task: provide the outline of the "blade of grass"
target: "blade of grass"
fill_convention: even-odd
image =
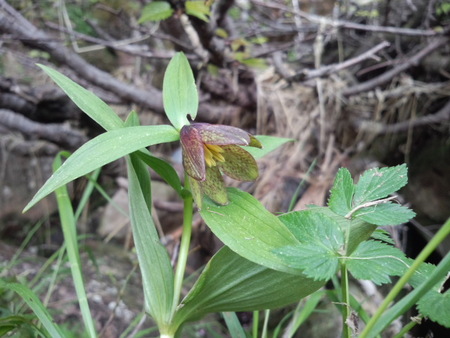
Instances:
[[[32,291],[26,286],[21,284],[15,283],[6,283],[0,278],[0,288],[4,289],[8,289],[20,295],[23,299],[28,305],[39,319],[42,324],[49,333],[51,337],[59,338],[59,337],[63,338],[64,336],[61,329],[55,324],[52,318],[40,300],[33,291]]]
[[[229,333],[230,334],[232,338],[245,338],[246,336],[245,332],[235,312],[223,312],[222,315],[224,319],[228,329]]]
[[[66,186],[62,186],[55,190],[56,197],[60,218],[64,239],[66,246],[73,280],[84,324],[89,335],[89,337],[95,337],[97,336],[93,319],[90,310],[84,285],[81,268],[81,263],[79,254],[76,230],[76,225],[73,208],[69,196],[68,191]],[[53,169],[57,170],[62,164],[61,154],[55,158]]]
[[[82,212],[86,206],[93,191],[96,186],[96,182],[99,176],[101,171],[101,167],[92,172],[89,176],[88,174],[88,182],[86,187],[83,192],[82,196],[79,203],[74,216],[76,221],[78,220]]]

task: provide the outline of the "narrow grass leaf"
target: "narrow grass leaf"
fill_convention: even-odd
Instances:
[[[12,291],[18,294],[27,304],[32,310],[42,324],[48,332],[50,336],[55,338],[64,337],[63,333],[59,326],[53,321],[53,319],[49,313],[35,293],[26,286],[21,284],[15,283],[7,283],[0,279],[0,289],[7,289]]]
[[[337,173],[333,186],[331,190],[331,195],[327,205],[331,208],[330,209],[339,215],[344,216],[351,210],[352,206],[352,201],[355,188],[350,172],[345,168],[340,168]]]
[[[395,167],[376,168],[365,171],[361,176],[356,186],[354,195],[353,206],[355,207],[367,202],[383,198],[405,186],[408,180],[406,163]]]
[[[90,337],[95,337],[97,336],[93,319],[90,309],[83,279],[78,245],[76,224],[75,217],[67,188],[65,185],[56,189],[55,191],[59,214],[62,229],[68,257],[69,259],[71,272],[77,297],[85,327]],[[54,159],[53,169],[54,171],[60,168],[62,160],[60,154]]]
[[[94,94],[76,83],[61,73],[49,67],[39,64],[37,65],[44,70],[81,110],[106,130],[111,130],[121,128],[123,127],[123,122],[117,114],[112,109],[112,108]]]
[[[166,125],[158,125],[154,126],[141,126],[122,128],[104,133],[86,143],[71,155],[64,163],[47,181],[36,194],[25,208],[24,212],[29,209],[40,200],[52,192],[59,187],[100,167],[121,157],[145,147],[156,144],[175,141],[179,139],[179,134],[173,127]]]
[[[203,202],[203,207],[200,212],[203,219],[219,239],[237,253],[245,258],[254,262],[276,270],[297,274],[301,274],[301,272],[291,267],[280,254],[276,253],[277,250],[283,247],[295,245],[299,243],[282,222],[275,216],[265,209],[263,205],[256,199],[248,193],[236,189],[228,189],[229,204],[222,206],[216,204],[209,199],[205,198]]]
[[[163,99],[164,107],[167,117],[175,128],[179,130],[185,125],[189,125],[188,114],[193,121],[197,115],[198,105],[198,94],[193,74],[186,56],[181,52],[179,52],[171,59],[164,75],[163,88]]]
[[[231,338],[246,338],[245,330],[243,328],[235,312],[223,312],[222,315],[225,321],[228,331],[231,336]]]
[[[142,162],[135,154],[131,154],[127,159],[128,174],[129,182],[129,202],[132,231],[142,275],[146,307],[146,309],[152,316],[158,324],[160,330],[166,326],[170,319],[172,308],[174,289],[174,279],[173,272],[168,254],[165,248],[160,241],[148,206],[138,177],[143,175],[139,172],[148,172],[146,167]]]
[[[387,202],[360,209],[354,213],[354,218],[359,218],[368,223],[374,224],[379,226],[396,225],[405,223],[414,218],[416,214],[412,210],[408,208],[395,203]]]

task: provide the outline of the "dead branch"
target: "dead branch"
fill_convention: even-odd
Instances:
[[[354,95],[371,90],[375,88],[388,82],[397,75],[411,67],[418,65],[423,58],[442,46],[446,45],[449,41],[449,37],[441,37],[434,39],[427,45],[418,52],[407,59],[405,61],[394,68],[384,73],[379,76],[367,81],[346,89],[342,93],[343,96],[350,96]]]
[[[371,49],[353,58],[340,63],[324,66],[318,69],[307,69],[287,78],[288,81],[305,81],[310,80],[314,78],[326,76],[340,71],[353,66],[364,61],[365,60],[370,58],[374,58],[376,53],[385,48],[390,46],[390,43],[385,40]]]
[[[356,121],[355,123],[358,129],[364,131],[368,131],[375,134],[384,134],[402,132],[409,130],[408,129],[431,124],[442,123],[450,120],[450,101],[436,113],[420,117],[419,118],[388,125],[381,123],[370,121]]]
[[[7,129],[20,132],[31,137],[38,137],[72,149],[74,149],[82,145],[87,139],[83,134],[76,130],[74,130],[67,125],[63,124],[46,124],[35,122],[23,116],[6,109],[0,109],[0,125],[4,126]]]

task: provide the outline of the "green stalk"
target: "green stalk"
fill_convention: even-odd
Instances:
[[[173,316],[178,305],[181,297],[182,287],[187,261],[190,245],[191,235],[192,231],[193,209],[193,199],[191,194],[186,194],[183,200],[184,201],[183,222],[183,230],[178,259],[174,279],[174,294],[172,310],[172,316]],[[185,188],[189,191],[189,179],[186,175],[185,180]]]
[[[341,264],[341,277],[342,283],[341,281],[342,302],[344,307],[342,312],[343,322],[343,338],[350,338],[352,335],[352,331],[350,327],[347,323],[347,320],[350,316],[350,301],[349,290],[348,271],[345,262]]]
[[[408,270],[406,272],[398,281],[387,296],[367,325],[361,333],[360,338],[364,338],[369,336],[370,331],[374,328],[378,321],[385,311],[394,300],[399,293],[400,293],[404,286],[412,276],[418,268],[439,245],[450,233],[450,220],[449,218],[442,227],[430,241],[415,260]],[[410,306],[406,308],[405,307],[405,311],[414,304],[407,304]],[[393,320],[396,318],[390,318]]]
[[[253,338],[257,338],[258,337],[258,333],[259,315],[259,311],[253,311],[253,319],[252,332],[252,336]]]
[[[74,211],[71,204],[67,188],[65,185],[55,190],[55,191],[62,229],[68,257],[69,259],[72,276],[83,320],[89,337],[95,337],[97,336],[93,319],[90,310],[84,285],[81,267],[76,231],[76,222],[74,216]],[[61,156],[56,156],[53,167],[54,171],[62,165]]]

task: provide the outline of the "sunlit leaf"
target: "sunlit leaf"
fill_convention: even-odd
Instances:
[[[185,2],[186,14],[194,16],[203,21],[207,22],[209,21],[210,11],[210,7],[206,4],[204,0],[199,0],[195,1],[187,1]]]
[[[171,60],[166,70],[163,83],[163,99],[164,107],[167,117],[175,128],[179,130],[185,125],[189,125],[188,114],[193,121],[197,115],[198,105],[198,94],[193,74],[187,58],[183,53],[178,52]]]

